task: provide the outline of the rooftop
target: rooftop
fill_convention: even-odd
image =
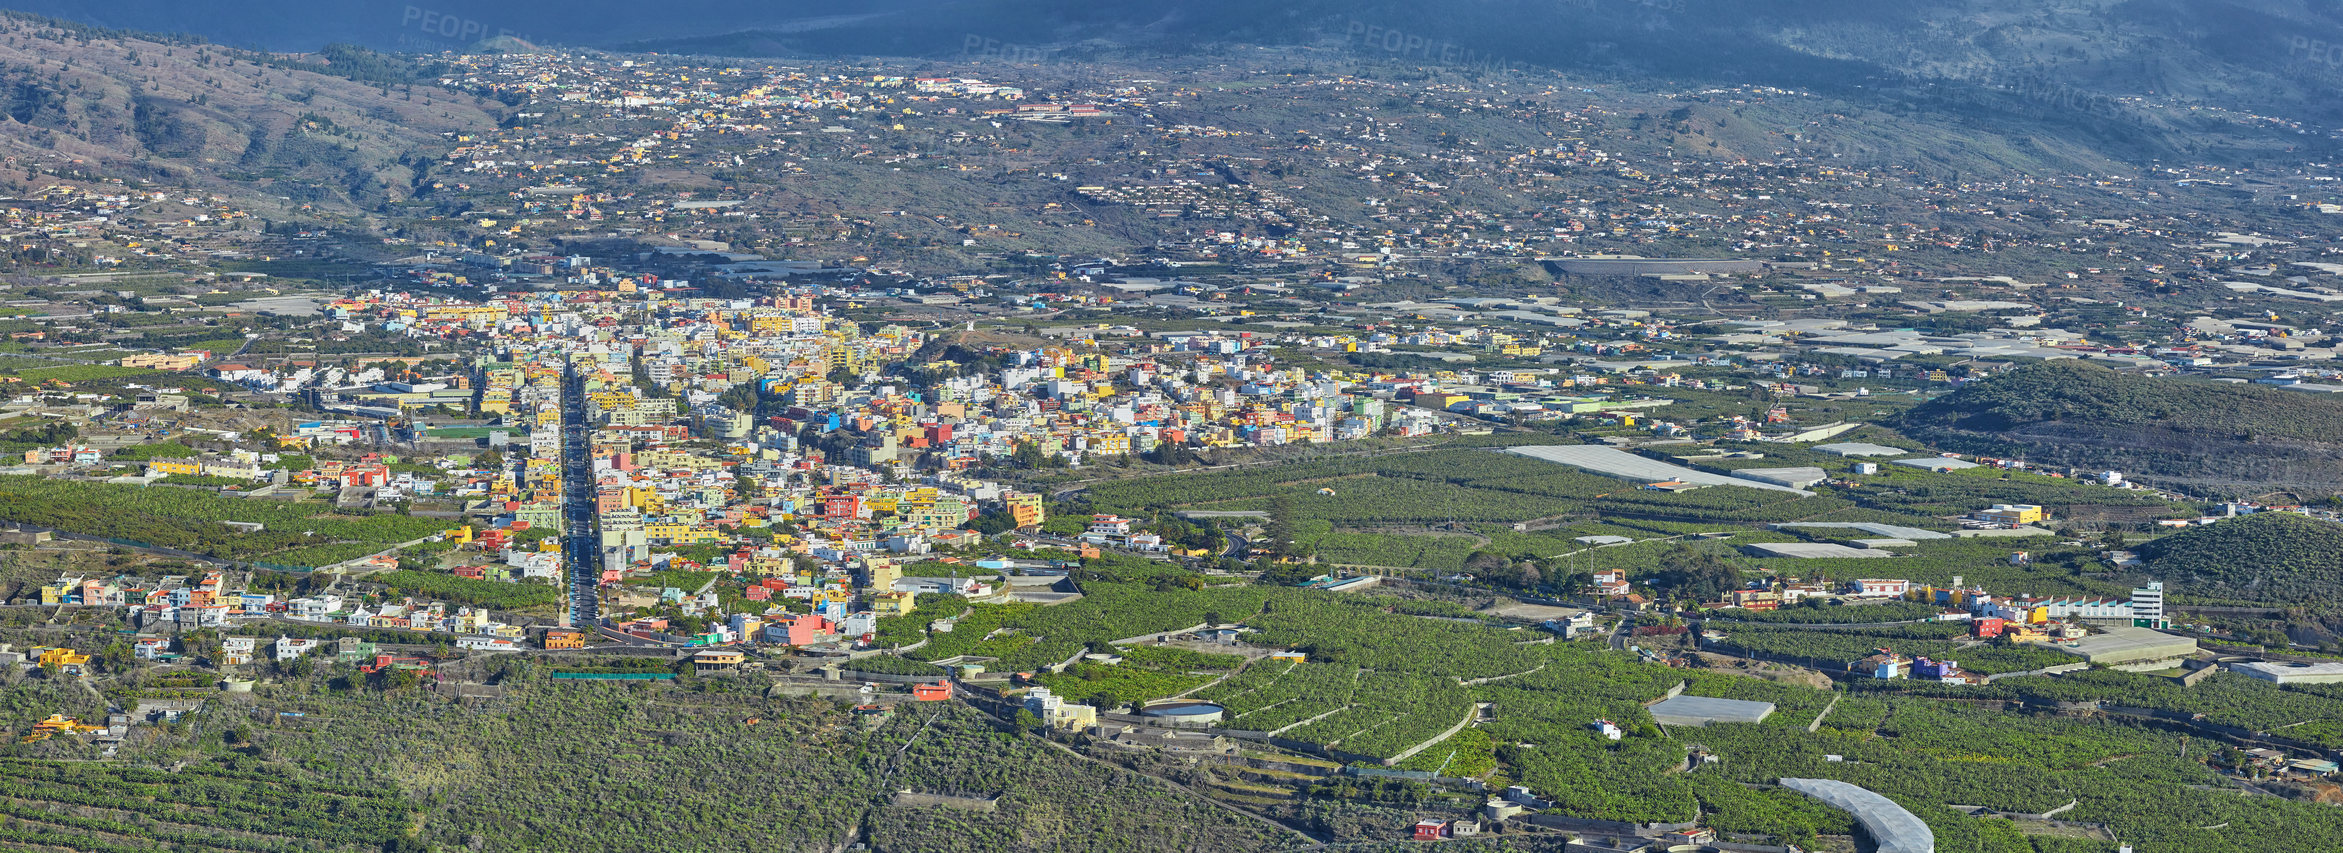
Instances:
[[[1691,696],[1676,696],[1653,705],[1648,709],[1656,722],[1669,725],[1704,726],[1713,723],[1758,723],[1767,718],[1776,709],[1772,703],[1753,701]]]
[[[1850,814],[1862,823],[1876,846],[1877,853],[1935,853],[1933,832],[1919,818],[1887,798],[1866,789],[1842,781],[1822,779],[1783,778],[1779,783],[1784,787],[1805,794]]]
[[[2068,644],[2060,644],[2056,647],[2094,663],[2107,664],[2184,657],[2198,651],[2195,639],[2167,634],[2144,628],[2132,627],[2113,627]]]

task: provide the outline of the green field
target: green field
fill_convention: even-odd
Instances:
[[[160,371],[148,368],[133,368],[110,365],[59,365],[20,369],[11,374],[20,380],[37,383],[55,381],[70,383],[156,374]]]

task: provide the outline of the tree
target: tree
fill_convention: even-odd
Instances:
[[[105,672],[117,674],[130,671],[136,664],[136,658],[131,648],[127,643],[117,640],[104,647],[98,655],[98,663]]]
[[[1035,733],[1040,731],[1043,727],[1042,721],[1028,709],[1020,708],[1014,715],[1013,723],[1017,730],[1023,733]]]
[[[1281,493],[1273,499],[1269,512],[1269,519],[1265,527],[1266,552],[1273,557],[1288,557],[1295,553],[1294,507],[1291,495]]]
[[[413,669],[399,666],[390,666],[378,670],[370,675],[370,681],[376,689],[386,692],[397,692],[420,686],[421,678],[419,672]]]
[[[1655,580],[1656,585],[1669,591],[1672,596],[1699,601],[1714,601],[1740,586],[1741,572],[1709,552],[1700,552],[1677,544],[1661,556],[1662,569]]]

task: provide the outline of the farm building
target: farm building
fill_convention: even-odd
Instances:
[[[1805,794],[1855,817],[1872,840],[1878,853],[1935,853],[1934,837],[1927,825],[1907,810],[1877,793],[1842,781],[1822,779],[1782,778],[1779,783],[1784,787]]]
[[[1704,726],[1713,723],[1758,723],[1767,718],[1776,709],[1772,703],[1753,701],[1690,696],[1676,696],[1651,706],[1648,710],[1656,722],[1667,725]]]
[[[2226,664],[2227,668],[2240,675],[2277,684],[2315,684],[2343,682],[2343,663],[2301,663],[2258,661],[2241,661]]]
[[[2069,642],[2053,644],[2053,647],[2081,657],[2093,664],[2108,665],[2183,658],[2197,653],[2197,644],[2195,640],[2137,627],[2111,627],[2102,632]]]

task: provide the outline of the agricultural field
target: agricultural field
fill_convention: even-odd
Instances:
[[[111,365],[68,365],[20,368],[10,374],[20,381],[35,383],[56,382],[71,383],[159,374],[160,371],[148,368],[134,368]]]
[[[1782,522],[1876,522],[1947,532],[1959,526],[1948,518],[1999,503],[2038,503],[2062,512],[2193,518],[2200,508],[2142,492],[2109,489],[2031,473],[1978,469],[1942,474],[1890,466],[1848,488],[1822,487],[1810,496],[1735,486],[1718,486],[1677,493],[1643,490],[1632,482],[1588,473],[1559,464],[1480,448],[1449,449],[1305,462],[1228,471],[1147,477],[1094,484],[1083,493],[1091,509],[1144,517],[1185,509],[1283,511],[1297,549],[1327,563],[1456,572],[1479,552],[1540,561],[1573,554],[1569,574],[1621,567],[1642,575],[1633,551],[1590,548],[1574,541],[1579,536],[1612,535],[1647,541],[1716,533],[1730,537],[1695,546],[1729,556],[1741,544],[1818,539],[1848,531],[1775,531],[1765,526]],[[2122,585],[2088,578],[2082,564],[2097,557],[2084,549],[2060,550],[2045,540],[1928,540],[1898,561],[1895,570],[1922,582],[1945,583],[1955,574],[1980,582],[2020,581],[2039,594],[2108,594]],[[1765,457],[1695,462],[1712,470],[1809,465],[1847,476],[1854,461],[1793,445],[1753,444],[1723,447]],[[1848,560],[1750,560],[1739,561],[1745,569],[1841,577],[1878,572],[1886,567],[1843,565]],[[2057,549],[2055,571],[2008,566],[2012,551]]]
[[[400,570],[367,575],[366,581],[381,584],[399,593],[502,611],[516,611],[549,606],[561,601],[562,589],[553,585],[535,581],[513,582],[493,581],[462,577],[446,573]]]
[[[623,847],[642,851],[704,851],[709,837],[755,848],[824,848],[861,829],[869,843],[889,849],[1255,850],[1299,841],[1297,837],[1136,773],[1068,755],[951,703],[907,707],[877,728],[857,725],[843,707],[826,701],[770,699],[749,685],[720,679],[654,687],[549,681],[532,664],[512,659],[486,675],[504,684],[502,697],[472,708],[413,687],[338,687],[345,675],[331,671],[238,697],[224,697],[110,764],[27,755],[59,744],[12,745],[0,759],[0,787],[9,794],[0,848],[108,851],[239,850],[260,852],[452,849],[554,851]],[[889,803],[895,790],[1001,798],[993,815]],[[595,755],[593,772],[575,771],[581,754]]]
[[[1813,668],[1843,670],[1845,665],[1885,647],[1905,656],[1957,661],[1963,669],[1986,675],[2034,670],[2075,662],[2077,658],[2056,650],[2031,646],[2007,646],[1964,640],[1964,626],[1957,623],[1925,623],[1886,629],[1836,630],[1761,627],[1754,625],[1719,626],[1728,636],[1717,645],[1730,651],[1764,657],[1810,661]]]
[[[452,526],[446,521],[390,514],[347,516],[322,503],[248,499],[183,488],[144,487],[19,476],[0,476],[0,520],[40,525],[85,534],[172,548],[224,559],[269,561],[269,555],[290,551],[307,560],[348,551],[318,552],[305,550],[331,543],[343,543],[380,548],[440,533]],[[266,527],[260,532],[239,532],[219,523],[226,521],[258,523]]]
[[[395,788],[335,785],[289,780],[246,755],[233,755],[172,772],[131,766],[0,757],[0,815],[7,817],[0,829],[0,845],[21,849],[66,849],[112,853],[190,849],[253,851],[257,853],[374,850],[403,835],[419,808]]]

